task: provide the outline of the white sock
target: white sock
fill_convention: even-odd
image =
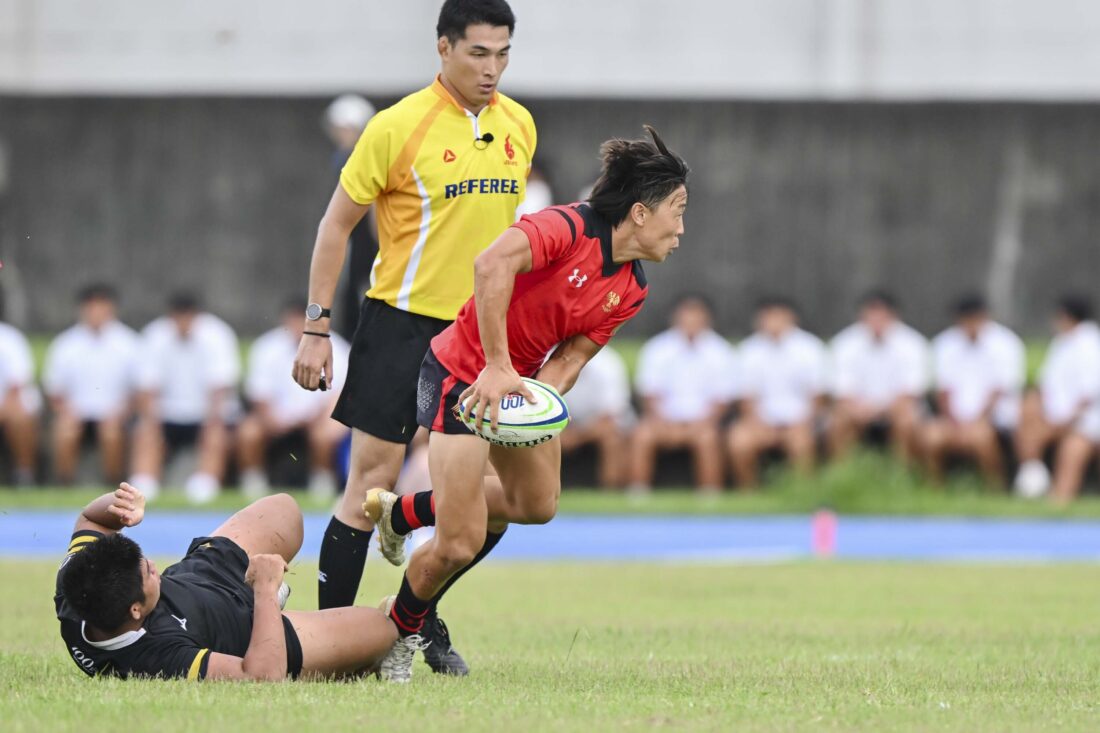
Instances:
[[[193,504],[204,504],[214,500],[220,492],[220,483],[216,477],[208,473],[197,472],[191,475],[187,480],[184,487],[186,496]]]
[[[145,496],[146,500],[152,500],[158,496],[160,492],[160,483],[158,479],[152,475],[148,474],[134,474],[127,482],[139,490]]]

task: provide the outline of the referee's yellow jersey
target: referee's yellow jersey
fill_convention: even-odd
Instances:
[[[371,287],[367,294],[405,311],[450,321],[473,292],[473,259],[514,222],[516,209],[525,197],[525,186],[536,144],[536,131],[532,116],[524,107],[498,92],[477,117],[457,103],[437,78],[434,83],[372,117],[340,175],[341,186],[357,204],[375,204],[379,235],[379,253],[371,272]]]

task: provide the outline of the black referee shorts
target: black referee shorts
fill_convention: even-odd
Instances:
[[[352,339],[350,357],[343,389],[332,417],[345,425],[390,442],[408,444],[417,430],[417,385],[422,362],[433,338],[452,322],[411,313],[397,309],[380,300],[368,297],[363,299],[358,324]]]

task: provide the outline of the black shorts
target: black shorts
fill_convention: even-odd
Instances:
[[[407,444],[412,440],[417,428],[417,382],[422,362],[432,339],[452,322],[411,313],[397,309],[380,300],[368,297],[363,300],[358,324],[352,339],[349,362],[343,389],[332,416],[341,423],[386,441]]]
[[[197,537],[191,541],[184,559],[165,570],[165,575],[175,572],[191,572],[204,577],[231,591],[251,608],[253,604],[254,592],[245,580],[249,559],[244,550],[227,537]],[[300,639],[286,615],[282,616],[287,654],[287,672],[294,679],[300,675],[303,662],[303,655]]]
[[[453,375],[438,361],[433,352],[429,349],[423,360],[418,381],[417,396],[417,421],[419,425],[435,432],[466,435],[472,434],[470,429],[459,420],[456,414],[459,396],[469,385]]]

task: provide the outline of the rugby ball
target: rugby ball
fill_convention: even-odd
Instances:
[[[569,420],[568,408],[561,395],[552,387],[533,379],[522,379],[537,401],[533,403],[520,394],[508,394],[502,398],[498,415],[498,427],[496,432],[492,432],[488,415],[484,421],[481,429],[477,430],[475,417],[466,417],[469,398],[460,405],[460,418],[468,429],[492,444],[508,447],[528,447],[538,445],[550,440],[562,432]]]

